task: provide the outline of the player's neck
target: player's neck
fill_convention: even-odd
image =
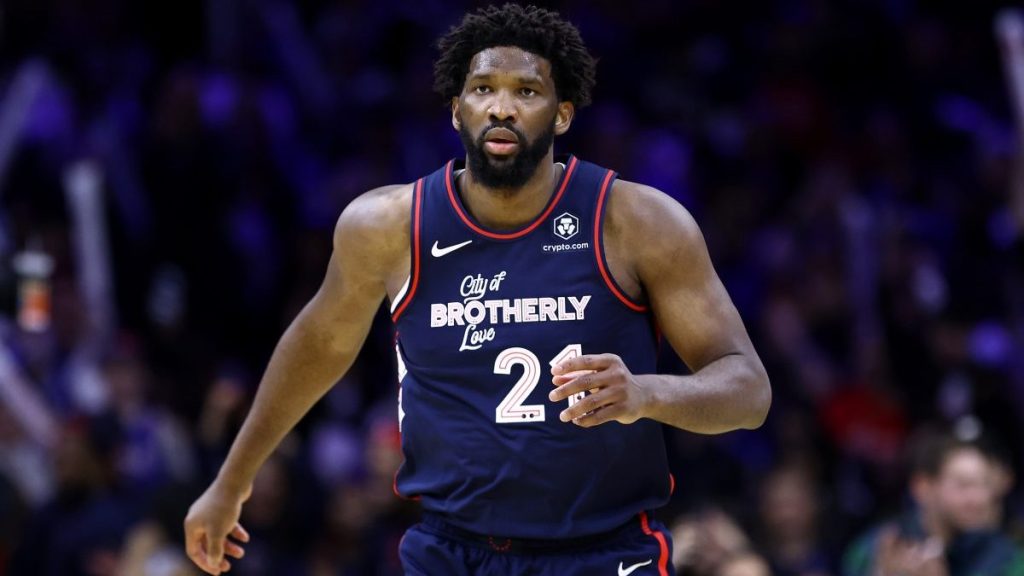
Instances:
[[[553,163],[553,153],[549,152],[545,159],[540,162],[531,178],[521,187],[513,189],[497,189],[488,187],[476,180],[470,170],[466,169],[458,179],[458,190],[463,203],[472,216],[483,226],[496,230],[511,230],[529,223],[541,213],[547,204],[562,174],[562,167]]]

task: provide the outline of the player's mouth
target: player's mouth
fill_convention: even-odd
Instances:
[[[503,128],[494,128],[485,134],[484,150],[493,155],[500,156],[505,156],[513,154],[519,149],[519,138],[513,131]]]

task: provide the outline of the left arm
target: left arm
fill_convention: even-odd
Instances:
[[[692,432],[712,434],[743,428],[753,429],[763,424],[772,398],[767,374],[754,349],[740,317],[712,265],[702,233],[689,212],[671,198],[653,188],[619,181],[610,196],[605,228],[606,253],[631,256],[620,259],[617,278],[626,286],[642,287],[664,336],[692,371],[692,375],[633,375],[617,356],[611,354],[585,355],[566,361],[553,368],[555,388],[548,397],[558,402],[577,392],[588,390],[592,393],[561,413],[561,420],[587,427],[614,420],[627,424],[646,417]]]

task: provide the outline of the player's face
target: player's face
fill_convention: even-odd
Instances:
[[[469,168],[475,178],[488,187],[504,189],[517,188],[525,184],[535,172],[539,163],[550,155],[554,136],[567,130],[573,114],[572,103],[558,101],[550,63],[547,59],[516,47],[495,47],[478,52],[471,61],[462,93],[453,103],[453,122],[466,149]]]

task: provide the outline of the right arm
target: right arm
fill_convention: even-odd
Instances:
[[[403,263],[408,260],[410,197],[411,185],[377,189],[355,199],[340,216],[334,234],[333,251],[322,286],[283,334],[270,359],[251,409],[217,477],[204,494],[193,504],[185,521],[186,550],[190,558],[208,574],[219,574],[230,566],[223,553],[240,559],[243,549],[226,537],[230,535],[244,542],[249,538],[238,522],[243,501],[248,498],[255,475],[283,438],[309,410],[348,370],[363,344],[374,317]]]

